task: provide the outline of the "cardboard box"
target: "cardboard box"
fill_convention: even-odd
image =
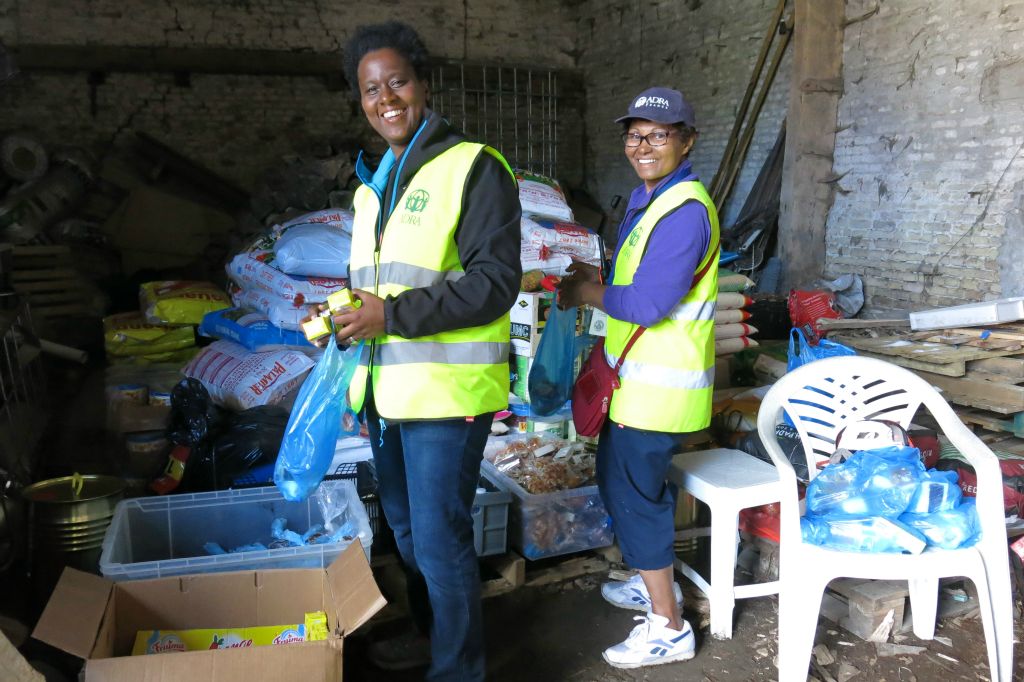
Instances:
[[[529,403],[528,382],[529,373],[533,363],[533,358],[523,355],[515,354],[511,356],[512,364],[511,371],[511,392],[524,401]]]
[[[520,292],[518,297],[510,312],[511,326],[511,344],[513,353],[525,357],[533,357],[536,353],[547,315],[553,300],[553,294],[549,292]]]
[[[98,576],[66,568],[36,627],[32,637],[86,660],[84,682],[187,681],[192,682],[251,682],[255,680],[301,680],[305,682],[337,682],[341,680],[343,640],[385,605],[361,547],[355,542],[326,569],[293,569],[206,574],[114,583]],[[303,621],[306,611],[326,611],[332,633],[328,640],[275,646],[129,656],[137,630],[209,628],[272,625]]]

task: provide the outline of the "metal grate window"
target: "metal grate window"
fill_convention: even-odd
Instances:
[[[526,169],[558,178],[559,108],[565,109],[565,98],[571,97],[559,83],[567,79],[554,70],[492,65],[457,63],[435,64],[431,71],[432,107],[472,139],[482,141],[500,150],[513,167]]]

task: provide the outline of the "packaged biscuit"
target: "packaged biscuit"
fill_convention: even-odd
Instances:
[[[142,284],[140,291],[140,299],[143,311],[148,321],[155,324],[182,325],[199,325],[206,313],[230,307],[231,301],[225,292],[209,282],[183,281],[162,281]]]
[[[239,628],[177,630],[138,630],[131,655],[138,655],[260,646],[270,646],[328,639],[327,615],[323,612],[306,613],[304,624]]]

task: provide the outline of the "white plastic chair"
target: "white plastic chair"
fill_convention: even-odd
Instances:
[[[915,636],[925,639],[934,638],[939,578],[955,576],[967,577],[976,584],[993,682],[1011,682],[1013,654],[1013,615],[1000,469],[993,453],[961,423],[951,408],[932,386],[906,369],[872,358],[846,357],[815,361],[783,376],[764,397],[758,417],[758,432],[778,470],[782,484],[778,664],[780,682],[805,682],[824,588],[833,578],[908,579]],[[816,473],[815,460],[834,451],[836,435],[846,424],[865,419],[887,419],[906,427],[920,406],[926,407],[953,445],[962,453],[977,473],[977,511],[983,535],[975,546],[954,550],[928,549],[919,555],[843,552],[801,542],[800,507],[794,470],[775,438],[775,427],[787,411],[799,432],[812,478]]]
[[[728,449],[715,449],[675,455],[667,478],[681,489],[709,505],[711,513],[711,527],[677,532],[676,539],[711,535],[710,583],[680,558],[675,559],[674,568],[692,581],[708,598],[710,609],[710,631],[715,638],[728,639],[732,637],[733,613],[736,599],[762,596],[778,592],[778,580],[739,586],[734,585],[734,574],[737,556],[738,515],[741,509],[779,502],[782,490],[778,474],[773,466],[744,452]]]

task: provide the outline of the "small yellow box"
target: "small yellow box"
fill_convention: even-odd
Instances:
[[[328,296],[327,301],[327,306],[332,313],[337,313],[344,312],[348,309],[358,309],[361,305],[361,301],[353,296],[351,290],[347,289],[343,289]]]
[[[330,323],[326,317],[318,316],[311,320],[304,322],[302,326],[306,337],[311,342],[321,338],[331,333],[331,327]]]

